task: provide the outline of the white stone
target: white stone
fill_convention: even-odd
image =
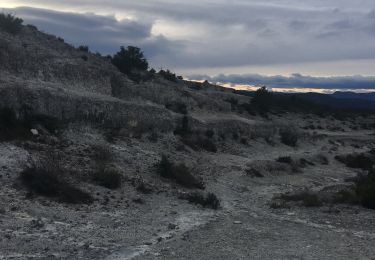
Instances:
[[[31,132],[34,136],[39,135],[39,133],[37,129],[32,129],[30,130]]]

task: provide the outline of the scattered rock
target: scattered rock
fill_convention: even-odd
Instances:
[[[38,130],[36,129],[31,129],[30,131],[34,136],[38,136],[39,134]]]
[[[45,225],[43,221],[41,220],[43,219],[37,218],[39,219],[35,219],[30,222],[32,223],[30,223],[32,228],[36,228],[39,229],[44,227]]]
[[[171,223],[168,224],[168,229],[170,230],[174,230],[178,228],[178,225]]]

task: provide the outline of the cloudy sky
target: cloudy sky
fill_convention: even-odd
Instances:
[[[67,41],[76,45],[84,44],[89,45],[91,50],[111,55],[122,45],[136,45],[143,49],[152,66],[156,68],[168,68],[180,74],[198,79],[208,78],[213,81],[228,82],[239,84],[266,84],[273,87],[283,87],[375,89],[375,57],[375,0],[192,0],[188,1],[170,0],[42,0],[0,0],[0,7],[9,8],[28,23],[34,24],[43,31],[62,36]]]

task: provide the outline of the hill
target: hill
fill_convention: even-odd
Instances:
[[[354,111],[324,111],[325,107],[318,104],[319,112],[307,109],[312,105],[305,100],[277,99],[270,101],[268,92],[242,93],[207,83],[190,82],[156,73],[135,80],[122,73],[111,63],[111,59],[67,44],[60,38],[40,32],[33,26],[22,26],[16,34],[0,29],[0,176],[2,183],[0,190],[0,259],[238,259],[315,258],[319,259],[364,258],[374,254],[373,195],[373,172],[375,140],[373,114]],[[309,99],[325,105],[335,103],[335,108],[348,107],[359,108],[357,98],[344,99],[307,93]]]

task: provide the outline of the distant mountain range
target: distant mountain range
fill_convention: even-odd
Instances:
[[[337,109],[344,109],[367,110],[371,110],[375,111],[375,93],[366,93],[344,92],[339,92],[339,91],[332,94],[325,94],[313,92],[303,93],[294,93],[276,92],[272,92],[276,95],[281,96],[293,96],[308,100],[320,105],[321,105]],[[240,94],[245,95],[251,96],[255,93],[252,91],[237,90],[236,92]]]
[[[332,94],[323,94],[310,92],[308,93],[296,93],[292,94],[290,93],[284,95],[292,95],[306,99],[314,102],[315,103],[327,106],[334,108],[345,109],[372,110],[375,110],[375,93],[366,93],[344,92],[336,92]]]

